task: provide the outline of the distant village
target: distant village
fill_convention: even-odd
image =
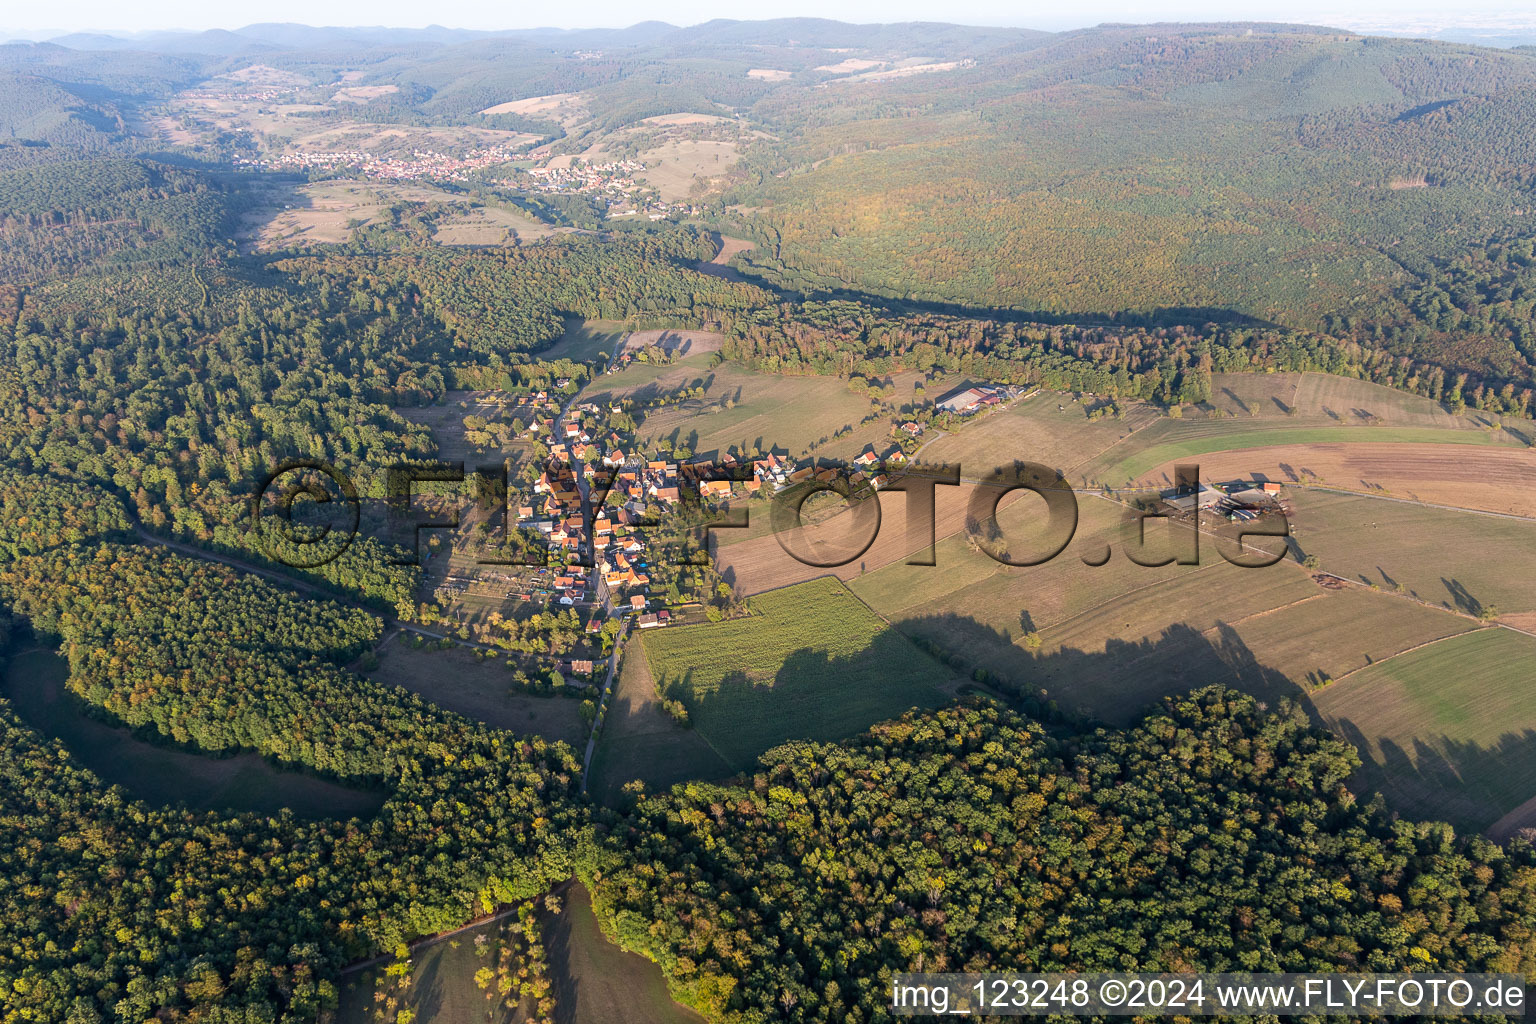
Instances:
[[[645,164],[639,160],[626,159],[602,163],[588,163],[577,160],[564,167],[536,167],[526,169],[524,173],[534,181],[528,191],[549,194],[583,194],[593,196],[606,204],[609,217],[648,215],[651,220],[659,220],[674,212],[697,216],[701,209],[691,204],[663,202],[653,194],[649,186],[635,180],[634,173],[645,171]]]
[[[235,156],[232,161],[235,168],[259,171],[354,171],[372,180],[406,181],[424,180],[467,181],[474,172],[525,157],[524,147],[499,146],[473,150],[467,156],[457,157],[431,150],[418,149],[407,155],[380,155],[357,150],[349,150],[306,153],[288,153],[266,157]]]
[[[417,149],[408,154],[381,155],[359,150],[286,153],[259,157],[235,155],[231,163],[236,169],[260,172],[343,172],[361,175],[364,179],[397,182],[416,181],[467,182],[478,172],[528,158],[525,145],[478,148],[460,157],[429,149]],[[520,191],[547,194],[582,194],[598,199],[610,217],[645,216],[657,221],[673,213],[696,216],[701,210],[692,204],[662,202],[649,187],[631,177],[635,172],[644,170],[644,164],[634,159],[600,164],[574,164],[568,167],[536,167],[524,169],[527,181],[516,175],[508,182]]]

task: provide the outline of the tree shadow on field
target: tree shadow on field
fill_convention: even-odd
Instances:
[[[1029,628],[1016,637],[968,616],[945,614],[908,618],[876,636],[864,650],[840,656],[809,646],[794,651],[772,672],[730,671],[717,686],[696,694],[684,693],[685,670],[658,688],[685,703],[695,723],[737,772],[750,770],[759,755],[779,744],[799,740],[831,741],[845,738],[914,708],[946,703],[956,694],[982,691],[1027,714],[1126,725],[1152,711],[1161,700],[1215,684],[1252,694],[1264,708],[1297,705],[1315,726],[1333,732],[1356,747],[1363,764],[1350,787],[1364,798],[1381,791],[1390,808],[1407,816],[1450,821],[1460,829],[1483,830],[1536,793],[1536,728],[1510,731],[1488,746],[1438,735],[1413,740],[1411,751],[1351,720],[1326,721],[1308,696],[1321,681],[1321,671],[1298,680],[1261,661],[1232,626],[1222,623],[1203,631],[1178,623],[1140,640],[1109,639],[1101,651],[1052,646],[1047,632],[1042,650],[1028,651]],[[1027,611],[1020,613],[1020,625],[1034,625]]]
[[[1235,405],[1245,413],[1252,414],[1253,409],[1229,387],[1222,387],[1221,392]]]
[[[428,1021],[437,1019],[442,1009],[444,998],[444,980],[440,977],[442,964],[441,956],[431,956],[425,968],[416,972],[411,980],[412,1002],[417,1011],[417,1019]]]
[[[1482,614],[1485,607],[1481,601],[1473,595],[1468,590],[1459,580],[1441,577],[1441,583],[1446,589],[1450,596],[1455,608],[1472,615],[1477,616]]]
[[[1369,736],[1354,719],[1340,718],[1331,727],[1359,751],[1363,765],[1353,778],[1352,788],[1359,791],[1380,791],[1390,807],[1408,816],[1448,821],[1462,831],[1484,831],[1517,806],[1536,796],[1536,729],[1506,732],[1489,746],[1445,736],[1413,738],[1410,748],[1390,739]],[[1536,812],[1524,823],[1513,822],[1493,838],[1502,839],[1521,825],[1536,826]]]
[[[791,740],[831,741],[854,735],[874,724],[918,707],[939,707],[949,702],[962,680],[959,673],[929,655],[899,631],[887,628],[876,635],[865,648],[844,656],[812,645],[793,651],[776,668],[750,672],[740,668],[729,671],[715,685],[697,686],[690,668],[656,679],[657,693],[685,704],[692,727],[737,771],[749,769],[760,753]]]
[[[1303,686],[1258,661],[1234,630],[1224,625],[1206,633],[1178,624],[1142,641],[1111,640],[1103,651],[1064,649],[1042,652],[1025,650],[1034,622],[1025,611],[1020,620],[1025,629],[1016,637],[966,616],[946,615],[912,618],[878,634],[864,650],[840,656],[810,646],[794,651],[772,673],[732,670],[717,685],[695,689],[688,670],[679,665],[670,678],[657,680],[658,693],[684,702],[693,725],[737,771],[748,769],[763,752],[788,740],[840,740],[910,709],[942,705],[966,689],[984,689],[1030,715],[1055,711],[1114,724],[1134,721],[1163,698],[1213,684],[1236,687],[1272,705],[1305,697]]]
[[[1272,705],[1286,699],[1302,702],[1306,689],[1283,673],[1261,663],[1233,628],[1223,623],[1205,633],[1183,624],[1168,625],[1157,636],[1131,641],[1110,638],[1101,652],[1062,647],[1033,652],[1026,649],[1026,635],[1017,639],[966,616],[937,615],[904,620],[899,627],[924,644],[942,650],[954,669],[968,672],[1016,699],[1115,724],[1132,722],[1162,698],[1217,684],[1238,688]]]

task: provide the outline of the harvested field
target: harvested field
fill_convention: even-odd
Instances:
[[[793,76],[791,71],[777,69],[756,68],[748,70],[747,76],[756,79],[775,82],[787,80]]]
[[[729,280],[738,281],[744,280],[741,276],[730,264],[732,259],[742,253],[752,250],[756,246],[752,241],[728,236],[718,236],[719,251],[711,261],[698,263],[695,268],[702,272]]]
[[[1044,464],[1067,473],[1069,479],[1073,478],[1072,470],[1159,420],[1159,412],[1143,403],[1127,403],[1123,416],[1089,420],[1090,406],[1061,393],[1043,391],[993,412],[979,415],[951,433],[930,442],[922,451],[923,462],[959,464],[964,477],[975,479],[994,468],[1020,460]],[[926,388],[930,395],[943,395],[934,384]]]
[[[837,63],[819,66],[813,70],[837,73],[847,73],[858,72],[885,66],[886,61],[858,58],[847,58]]]
[[[685,357],[669,365],[635,361],[620,370],[602,375],[592,380],[582,394],[581,399],[600,403],[611,398],[629,397],[642,401],[686,387],[708,384],[710,374],[710,358],[707,353],[696,356]]]
[[[1496,824],[1505,832],[1536,823],[1510,815],[1536,797],[1536,689],[1529,685],[1536,662],[1536,639],[1501,628],[1487,628],[1424,647],[1363,671],[1316,694],[1313,701],[1323,719],[1357,746],[1364,764],[1356,780],[1357,790],[1383,792],[1391,806],[1408,816],[1449,821],[1465,831],[1480,831]]]
[[[939,543],[935,568],[892,564],[852,582],[853,590],[899,627],[1025,688],[1043,687],[1059,703],[1119,722],[1135,716],[1157,697],[1211,683],[1235,683],[1267,697],[1300,697],[1310,687],[1420,643],[1477,627],[1474,621],[1360,587],[1323,587],[1292,562],[1246,570],[1226,563],[1213,537],[1201,537],[1200,566],[1140,567],[1124,556],[1118,505],[1086,497],[1081,501],[1078,536],[1061,556],[1041,566],[1011,567],[998,563],[959,536]],[[1032,505],[1019,502],[1000,511],[999,524],[1008,538],[1033,515]],[[1150,556],[1169,552],[1149,527]],[[1085,565],[1109,545],[1114,553],[1102,566]],[[1030,634],[1038,636],[1038,649],[1030,651]]]
[[[1461,508],[1536,517],[1536,450],[1485,443],[1370,443],[1363,436],[1358,443],[1288,444],[1209,452],[1164,462],[1137,478],[1138,486],[1171,486],[1176,461],[1197,461],[1203,478],[1214,481],[1251,477],[1289,482],[1301,482]],[[1470,439],[1484,436],[1462,432]]]
[[[556,1018],[559,1024],[705,1024],[704,1017],[671,1000],[666,980],[659,966],[643,956],[621,949],[604,935],[588,890],[579,881],[564,892],[564,908],[558,916],[545,916],[546,940],[557,1007]]]
[[[544,224],[524,215],[503,208],[482,206],[466,208],[464,212],[438,222],[433,239],[441,244],[486,247],[526,244],[561,234],[571,233],[574,229]]]
[[[1399,591],[1447,609],[1475,615],[1492,606],[1512,618],[1536,612],[1536,522],[1430,508],[1397,501],[1300,488],[1291,490],[1297,549],[1304,555],[1316,555],[1325,570],[1391,591]]]
[[[679,202],[687,199],[707,180],[726,174],[740,157],[740,146],[734,141],[708,139],[678,139],[639,154],[647,169],[636,174],[637,179],[656,189],[664,202]]]
[[[913,63],[887,69],[862,72],[836,81],[855,83],[875,82],[921,74],[952,70],[961,66],[967,62],[955,61]]]
[[[1320,373],[1214,373],[1211,399],[1207,406],[1239,420],[1279,420],[1296,424],[1366,425],[1371,424],[1451,430],[1482,430],[1492,422],[1491,415],[1471,410],[1459,416],[1430,399],[1361,380]],[[1530,422],[1514,420],[1509,423],[1516,430],[1524,430]]]
[[[703,1024],[700,1016],[671,1000],[661,968],[643,957],[620,949],[605,937],[594,912],[589,891],[578,882],[555,889],[562,907],[557,915],[541,909],[539,916],[560,1024]],[[525,996],[517,1010],[507,1008],[503,1000],[490,1000],[476,980],[476,971],[497,962],[502,945],[508,942],[517,919],[509,915],[436,940],[420,943],[413,948],[410,981],[402,993],[400,1009],[412,1012],[420,1024],[525,1024],[537,1016],[532,997]],[[375,995],[383,968],[382,964],[346,975],[336,1012],[336,1024],[373,1024],[380,1019]],[[486,955],[477,954],[477,940],[484,944]]]
[[[830,574],[845,581],[902,560],[926,546],[926,537],[908,540],[904,494],[885,491],[877,499],[881,515],[875,538],[862,553],[845,564],[833,567],[808,565],[791,555],[774,534],[761,535],[770,512],[765,502],[750,508],[757,527],[752,538],[737,541],[729,536],[733,531],[720,531],[716,560],[720,572],[742,595],[759,593]],[[868,537],[867,519],[846,512],[812,526],[800,528],[783,539],[797,550],[816,552],[816,561],[828,561],[858,550]],[[941,539],[960,532],[966,525],[969,501],[977,486],[964,482],[958,486],[942,486],[935,489],[934,533]],[[1044,508],[1039,498],[1031,496],[1027,500]]]
[[[1294,446],[1308,450],[1322,445],[1389,445],[1446,446],[1456,450],[1498,446],[1524,448],[1515,439],[1479,431],[1454,431],[1426,428],[1375,426],[1294,426],[1274,421],[1211,420],[1195,421],[1167,419],[1154,424],[1082,466],[1073,476],[1093,486],[1121,487],[1143,481],[1156,483],[1167,474],[1167,467],[1177,462],[1203,462],[1205,456],[1242,450]]]
[[[624,341],[624,351],[635,351],[650,346],[656,346],[669,353],[675,353],[681,356],[692,356],[719,351],[725,339],[723,334],[704,331],[668,329],[657,329],[629,332]]]
[[[691,355],[664,371],[674,371],[685,365],[700,366],[703,372],[667,372],[651,369],[649,389],[631,388],[627,392],[642,399],[689,386],[703,386],[704,395],[650,410],[637,431],[642,444],[652,448],[661,437],[686,446],[696,454],[725,453],[730,447],[786,451],[794,458],[815,457],[850,460],[871,445],[881,452],[893,446],[890,412],[870,418],[875,409],[868,395],[855,393],[843,381],[829,377],[762,374],[730,363],[708,368],[707,362]],[[892,391],[888,401],[911,402],[918,374],[901,373],[890,376]],[[594,396],[614,389],[612,382],[633,373],[640,364],[633,364],[624,371],[594,381],[588,392]]]
[[[1114,721],[1125,721],[1158,697],[1209,684],[1235,685],[1268,699],[1302,696],[1310,686],[1392,656],[1409,647],[1474,628],[1474,623],[1406,601],[1356,588],[1325,592],[1290,565],[1250,570],[1215,563],[1167,582],[1116,597],[1089,611],[1041,632],[1043,647],[1030,664],[995,665],[1001,674],[1042,686],[1050,697]]]
[[[1171,475],[1171,466],[1178,461],[1197,461],[1214,475],[1241,475],[1244,469],[1271,474],[1277,479],[1297,478],[1301,466],[1338,478],[1327,482],[1356,489],[1371,489],[1379,477],[1427,487],[1439,478],[1431,468],[1406,481],[1392,460],[1415,460],[1430,455],[1441,461],[1469,458],[1462,445],[1521,450],[1536,439],[1536,425],[1527,420],[1501,420],[1472,410],[1458,416],[1431,400],[1365,382],[1322,374],[1215,374],[1211,403],[1180,418],[1161,419],[1081,466],[1072,478],[1119,487],[1129,482],[1156,483]],[[1394,446],[1387,451],[1362,451],[1354,468],[1340,454],[1313,454],[1329,445],[1349,447]]]
[[[625,325],[619,321],[599,320],[582,320],[573,318],[567,321],[563,336],[552,345],[538,353],[541,359],[550,361],[563,358],[579,362],[593,362],[604,356],[611,356],[627,332]]]
[[[366,103],[383,96],[398,93],[398,86],[391,84],[370,86],[349,86],[338,90],[332,97],[332,102]]]
[[[623,800],[622,786],[635,779],[644,782],[647,792],[662,792],[676,783],[692,779],[719,780],[732,774],[733,769],[694,729],[684,727],[661,707],[642,642],[634,638],[626,645],[619,679],[611,696],[593,762],[589,790],[599,802],[611,806]]]
[[[342,179],[311,183],[259,176],[243,187],[257,201],[242,217],[236,236],[244,248],[262,250],[286,246],[346,242],[355,226],[367,224],[389,205],[399,202],[439,202],[462,208],[462,212],[441,221],[435,239],[441,243],[455,245],[510,245],[530,242],[572,230],[543,225],[521,214],[497,207],[472,205],[464,196],[420,184],[370,182]]]
[[[584,120],[588,113],[585,103],[580,93],[558,93],[515,100],[494,105],[479,111],[483,115],[512,114],[550,119],[567,126]]]
[[[476,415],[490,421],[509,420],[515,417],[518,406],[514,397],[498,391],[451,391],[446,393],[442,404],[395,407],[394,411],[405,419],[428,428],[437,447],[439,458],[452,461],[481,460],[499,456],[509,461],[509,471],[514,473],[531,451],[527,441],[512,440],[504,447],[482,447],[468,441],[464,418]]]
[[[1075,539],[1062,555],[1041,565],[1021,567],[1005,565],[987,555],[961,535],[941,540],[935,550],[935,566],[908,566],[898,560],[850,583],[853,590],[880,614],[894,621],[925,616],[967,617],[1013,642],[1026,632],[1042,629],[1084,612],[1113,595],[1166,584],[1200,567],[1173,565],[1157,567],[1139,566],[1118,552],[1122,545],[1121,524],[1126,510],[1119,504],[1090,496],[1079,496],[1079,521]],[[1043,504],[1031,497],[1005,506],[998,515],[999,528],[1022,550],[1039,539],[1040,531],[1029,528]],[[1145,531],[1151,553],[1158,553],[1168,534],[1153,523]],[[1201,537],[1201,558],[1206,567],[1220,559],[1213,538]],[[1109,545],[1118,553],[1098,567],[1084,563]],[[1254,571],[1259,579],[1268,574]]]

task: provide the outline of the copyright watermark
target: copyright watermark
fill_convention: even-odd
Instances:
[[[1499,1016],[1524,1019],[1527,998],[1523,978],[1517,975],[1430,973],[1358,974],[1331,973],[1207,974],[1062,973],[990,974],[896,974],[891,983],[891,1012],[898,1016],[1152,1016],[1213,1017],[1262,1015],[1373,1018],[1409,1015],[1426,1017]]]
[[[1061,556],[1078,534],[1079,494],[1057,469],[1020,460],[963,482],[960,465],[880,464],[863,468],[835,467],[802,471],[771,490],[768,511],[771,534],[790,558],[813,568],[837,568],[863,557],[882,534],[882,493],[903,495],[906,565],[936,566],[938,488],[967,487],[963,531],[976,548],[1000,563],[1021,567],[1041,565]],[[751,477],[738,466],[688,462],[647,496],[613,504],[606,501],[624,471],[607,469],[581,477],[556,460],[564,475],[545,470],[543,502],[514,509],[505,465],[467,469],[462,462],[399,463],[387,469],[384,508],[391,537],[411,554],[400,562],[414,564],[422,530],[458,528],[459,515],[426,515],[411,505],[416,483],[469,484],[474,500],[499,523],[488,547],[504,551],[514,531],[558,523],[561,539],[572,538],[558,560],[553,549],[540,548],[531,556],[483,555],[474,560],[481,565],[593,565],[593,539],[611,511],[627,508],[633,527],[659,526],[657,515],[680,514],[695,532],[750,528],[750,508],[727,508]],[[1285,544],[1250,545],[1250,538],[1287,539],[1290,534],[1286,508],[1258,485],[1233,494],[1200,482],[1198,465],[1180,465],[1173,489],[1123,503],[1119,548],[1134,565],[1199,565],[1202,524],[1216,517],[1234,524],[1213,536],[1223,559],[1244,569],[1275,565],[1288,553]],[[295,568],[315,568],[341,557],[359,534],[362,522],[360,492],[344,472],[323,461],[299,459],[282,463],[263,478],[251,503],[251,526],[260,549],[273,561]],[[998,517],[1004,499],[1021,492],[1035,497],[1032,509],[1016,518],[1028,536],[1009,538]],[[1085,566],[1105,565],[1113,555],[1108,543],[1080,555]],[[843,526],[831,540],[815,531],[829,517],[828,506]],[[1157,539],[1149,539],[1148,525],[1165,524]],[[806,516],[812,502],[819,502],[820,515]]]

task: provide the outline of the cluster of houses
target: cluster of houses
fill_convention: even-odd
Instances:
[[[604,191],[611,190],[622,192],[633,191],[639,187],[631,175],[645,169],[643,163],[637,160],[628,159],[604,163],[588,163],[576,162],[569,166],[529,168],[526,173],[535,180],[534,190],[547,193]]]
[[[579,163],[558,167],[549,166],[529,168],[525,172],[532,180],[530,191],[545,193],[578,193],[596,196],[606,205],[609,217],[648,215],[651,220],[660,220],[673,211],[696,214],[701,212],[696,205],[665,203],[654,197],[641,199],[641,195],[652,191],[634,178],[633,174],[645,170],[645,164],[638,160],[626,159],[603,163]]]
[[[464,181],[475,171],[523,158],[523,147],[497,146],[473,150],[461,158],[435,151],[418,149],[407,155],[380,155],[358,150],[280,154],[262,157],[235,156],[232,161],[237,168],[261,171],[270,170],[307,171],[316,169],[327,171],[342,169],[357,171],[369,179],[398,181],[419,180],[441,180]]]
[[[798,464],[787,455],[771,452],[748,460],[727,454],[706,464],[642,455],[616,430],[590,425],[601,422],[605,412],[621,412],[621,406],[575,403],[566,418],[559,414],[558,396],[534,391],[516,411],[529,410],[528,432],[546,443],[551,457],[532,485],[532,499],[516,507],[516,528],[538,533],[559,556],[556,561],[571,568],[546,570],[555,574],[537,588],[537,594],[565,606],[608,606],[638,615],[637,625],[644,630],[669,625],[671,615],[664,609],[654,610],[642,523],[651,510],[670,508],[696,492],[705,503],[727,502],[734,494],[770,493],[813,478],[831,480],[839,469]],[[871,445],[851,462],[851,483],[880,489],[888,483],[886,472],[908,458],[894,443],[883,453]],[[1008,389],[983,386],[965,393],[985,391],[988,402],[1008,397]],[[912,438],[924,434],[925,425],[912,420],[896,428]],[[597,571],[588,574],[574,568],[588,553]],[[601,631],[600,610],[588,624],[588,632]],[[584,512],[583,490],[590,491],[591,509]]]

